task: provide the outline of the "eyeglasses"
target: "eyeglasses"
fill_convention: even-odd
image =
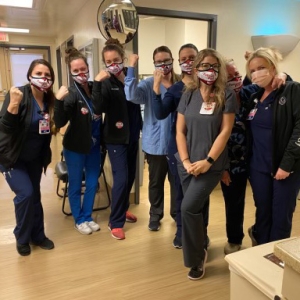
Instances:
[[[201,70],[207,70],[212,69],[216,71],[219,71],[220,65],[220,64],[215,63],[217,64],[201,63],[200,64],[199,66]]]
[[[173,61],[173,59],[171,58],[169,59],[167,59],[163,61],[154,61],[154,65],[163,65],[163,64],[167,65],[172,63]]]

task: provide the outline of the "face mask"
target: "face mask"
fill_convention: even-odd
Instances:
[[[192,74],[192,65],[194,61],[190,60],[186,60],[186,61],[180,64],[179,64],[181,68],[182,72],[187,74],[190,75]]]
[[[218,73],[216,71],[212,70],[207,70],[205,71],[198,71],[197,75],[200,80],[201,81],[208,85],[213,85],[215,81],[216,81],[218,77]]]
[[[82,85],[86,83],[88,81],[89,77],[89,71],[85,73],[73,74],[72,75],[73,80]]]
[[[271,75],[269,69],[263,69],[252,73],[251,75],[252,83],[257,84],[258,86],[263,88],[269,85],[273,79],[273,75]]]
[[[110,74],[112,74],[116,76],[119,76],[121,73],[123,69],[124,68],[123,63],[114,63],[108,66],[106,66],[107,70]]]
[[[33,86],[37,89],[43,92],[45,92],[51,88],[53,84],[53,81],[51,79],[44,77],[35,77],[31,76],[30,78],[30,82],[32,86]]]
[[[239,92],[241,89],[243,84],[242,79],[242,77],[240,76],[238,76],[228,81],[227,82],[226,84],[227,88],[235,91],[235,93],[239,93]]]
[[[167,75],[172,71],[173,67],[173,63],[169,63],[171,64],[159,64],[155,65],[155,68],[156,70],[160,70],[165,74],[163,75]]]

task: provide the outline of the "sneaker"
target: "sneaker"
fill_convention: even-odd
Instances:
[[[248,228],[248,233],[250,238],[252,242],[252,247],[257,246],[258,244],[253,234],[253,228],[252,226]]]
[[[87,221],[86,223],[90,229],[94,232],[95,232],[100,230],[100,227],[96,222],[92,221]]]
[[[173,247],[177,249],[181,249],[182,247],[182,241],[180,237],[176,236],[175,237],[173,241]]]
[[[149,230],[152,231],[159,231],[160,227],[160,222],[158,221],[150,221],[148,227]]]
[[[21,244],[17,242],[16,247],[16,248],[18,252],[21,256],[26,256],[30,255],[31,251],[30,245],[28,244]]]
[[[202,265],[193,267],[190,270],[188,274],[188,278],[191,280],[199,280],[204,277],[205,273],[205,266],[207,259],[207,252],[208,251],[204,250],[205,254],[204,258],[202,262]]]
[[[92,229],[88,226],[86,222],[84,222],[80,224],[75,224],[75,226],[74,226],[76,230],[80,232],[81,234],[88,235],[92,233]]]
[[[130,212],[128,211],[126,211],[126,222],[133,223],[137,222],[137,217]]]
[[[125,239],[125,234],[123,230],[123,228],[114,228],[112,229],[111,230],[111,236],[116,239],[121,240]]]
[[[227,242],[224,248],[224,254],[226,255],[239,251],[241,248],[241,244],[236,244]]]
[[[52,241],[46,237],[45,237],[43,241],[39,242],[32,242],[33,245],[38,246],[43,249],[48,250],[50,250],[54,248],[54,244],[53,241]]]

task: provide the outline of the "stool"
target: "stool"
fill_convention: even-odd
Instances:
[[[64,160],[63,155],[63,151],[61,154],[61,161],[56,164],[55,167],[55,172],[58,178],[56,193],[61,199],[62,197],[62,211],[65,215],[69,216],[73,214],[72,213],[65,210],[65,205],[66,199],[68,196],[68,174],[66,162]],[[101,165],[99,177],[103,174],[103,178],[106,191],[108,199],[108,201],[107,205],[98,207],[93,209],[93,211],[97,211],[106,209],[110,206],[111,202],[108,186],[103,166],[105,161],[107,150],[105,149],[106,150],[101,150]],[[61,182],[64,183],[64,187],[62,188],[63,192],[64,193],[60,193],[60,188]],[[82,186],[86,185],[85,184],[84,177],[83,175]]]

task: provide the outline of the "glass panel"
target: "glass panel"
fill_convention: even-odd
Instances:
[[[12,85],[15,86],[22,86],[28,83],[28,81],[26,77],[27,72],[32,61],[36,59],[43,59],[43,54],[27,54],[15,53],[11,53],[10,56],[11,69]]]

